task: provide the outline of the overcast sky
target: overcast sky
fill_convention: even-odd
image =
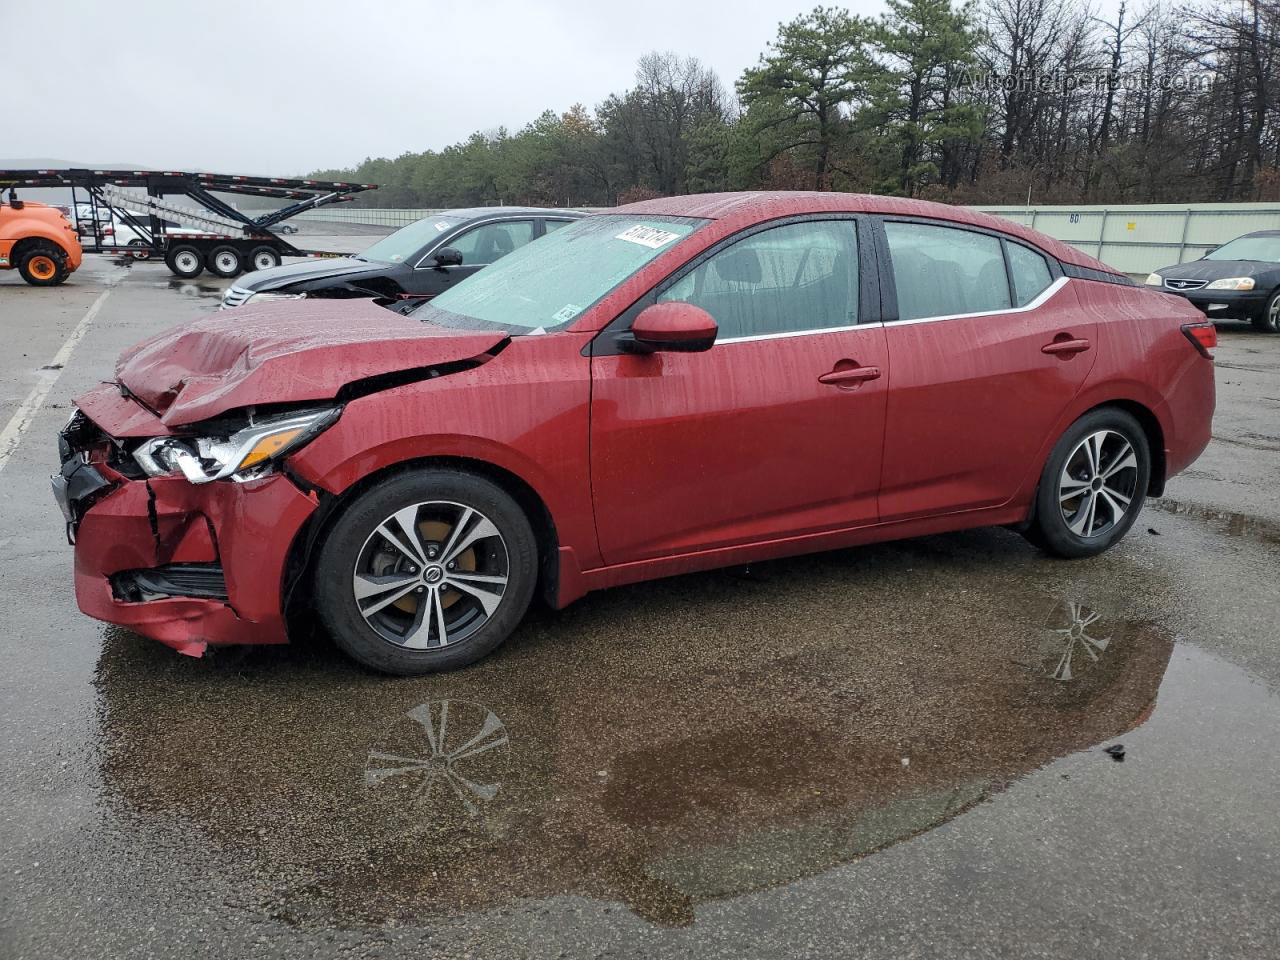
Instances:
[[[632,85],[636,58],[654,49],[698,56],[730,85],[775,35],[778,23],[812,8],[818,0],[586,2],[575,0],[518,0],[255,2],[174,3],[145,0],[126,3],[0,0],[0,49],[11,91],[0,111],[0,159],[38,158],[280,175],[355,164],[367,156],[387,156],[445,146],[479,129],[522,126],[547,108],[562,111],[579,101],[592,108],[607,95]],[[855,12],[878,13],[880,0],[856,0],[846,6]]]

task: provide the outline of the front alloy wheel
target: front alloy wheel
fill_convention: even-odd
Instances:
[[[521,619],[531,599],[537,576],[537,545],[529,522],[519,505],[504,490],[486,478],[450,469],[426,469],[394,476],[361,493],[337,517],[322,546],[314,580],[318,611],[339,646],[360,662],[383,672],[411,675],[459,667],[478,660],[504,641]]]
[[[1256,315],[1253,321],[1253,325],[1259,332],[1280,333],[1280,290],[1277,290],[1269,299],[1261,314]]]
[[[1140,511],[1151,479],[1151,457],[1146,434],[1131,413],[1115,408],[1100,408],[1080,418],[1060,437],[1041,475],[1033,517],[1026,535],[1035,543],[1053,554],[1066,557],[1085,557],[1102,553],[1125,535]]]
[[[509,556],[502,535],[490,519],[472,507],[446,501],[430,501],[404,507],[384,519],[369,536],[356,560],[352,588],[357,607],[368,626],[390,643],[409,649],[431,649],[461,642],[481,628],[501,603],[509,580]]]

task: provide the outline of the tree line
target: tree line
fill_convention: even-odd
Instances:
[[[777,36],[731,88],[695,57],[660,51],[639,58],[634,85],[589,109],[578,103],[559,115],[550,109],[520,130],[488,129],[443,149],[366,160],[354,169],[317,171],[311,176],[381,184],[356,202],[381,207],[445,207],[497,204],[607,206],[655,196],[720,190],[813,189],[895,194],[962,203],[1136,203],[1280,200],[1280,115],[1275,94],[1280,75],[1280,0],[1192,1],[1175,5],[1167,0],[1123,0],[1113,16],[1103,16],[1086,0],[888,0],[885,12],[873,19],[822,6],[779,26]]]

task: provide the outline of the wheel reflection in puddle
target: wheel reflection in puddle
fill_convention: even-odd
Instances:
[[[462,700],[443,700],[426,702],[406,712],[368,753],[364,776],[366,790],[383,798],[392,793],[397,804],[412,807],[414,813],[428,816],[443,813],[451,802],[473,816],[498,796],[508,761],[509,737],[501,720],[483,704]]]
[[[1061,601],[1055,606],[1046,623],[1060,647],[1047,674],[1055,680],[1067,683],[1099,661],[1113,640],[1101,619],[1102,615],[1081,603],[1073,601]]]

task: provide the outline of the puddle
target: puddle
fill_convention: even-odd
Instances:
[[[173,290],[186,297],[197,299],[221,299],[224,292],[224,287],[175,278],[156,285]]]
[[[512,646],[474,669],[401,682],[362,674],[326,648],[262,650],[192,662],[115,628],[107,630],[96,681],[103,737],[101,768],[110,797],[141,815],[178,816],[231,851],[285,877],[269,905],[274,915],[292,922],[363,924],[506,907],[526,899],[571,893],[621,905],[661,926],[689,925],[699,905],[808,878],[891,847],[959,817],[1059,757],[1104,746],[1141,726],[1152,713],[1175,641],[1153,624],[1108,615],[1105,606],[1031,592],[1014,604],[963,579],[963,602],[917,603],[920,593],[960,588],[911,574],[912,554],[897,553],[910,594],[885,597],[881,619],[867,623],[855,567],[877,559],[775,564],[763,584],[714,575],[620,592],[559,614],[537,613]],[[756,609],[750,626],[733,625],[747,590]]]
[[[1196,504],[1187,503],[1167,498],[1161,498],[1148,501],[1149,506],[1168,513],[1206,521],[1216,532],[1232,537],[1245,537],[1271,545],[1280,544],[1280,523],[1236,512],[1218,510]]]

